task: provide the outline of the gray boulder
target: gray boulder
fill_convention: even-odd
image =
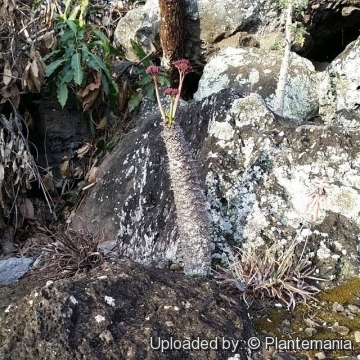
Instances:
[[[17,258],[13,257],[4,260],[0,260],[0,285],[9,285],[19,279],[23,276],[29,271],[32,264],[35,260],[32,258]]]
[[[255,48],[237,48],[228,47],[212,57],[204,69],[199,85],[198,89],[194,96],[195,100],[200,100],[225,88],[239,88],[243,93],[248,94],[254,92],[260,94],[271,108],[274,98],[283,55],[282,52],[268,50]],[[318,84],[317,77],[313,64],[308,60],[292,52],[290,69],[288,75],[289,79],[286,88],[286,93],[284,107],[284,116],[292,118],[305,120],[317,114],[318,108],[317,88]]]
[[[357,69],[360,69],[360,37],[357,40],[349,44],[343,52],[334,60],[330,64],[324,72],[320,73],[319,99],[320,107],[319,112],[326,124],[337,124],[349,128],[355,128],[359,129],[360,125],[360,81]]]
[[[306,253],[318,260],[319,272],[328,278],[335,275],[351,276],[358,273],[357,252],[359,230],[360,190],[359,155],[354,150],[360,146],[360,131],[344,134],[342,127],[326,127],[286,121],[278,118],[269,110],[260,96],[255,94],[243,97],[239,90],[226,89],[197,103],[192,104],[179,113],[179,120],[198,164],[199,177],[207,198],[208,213],[213,225],[212,244],[213,256],[225,265],[233,256],[233,246],[249,244],[259,247],[275,241],[285,246],[295,239],[307,244]],[[160,262],[163,266],[172,262],[179,263],[181,258],[173,197],[169,184],[164,146],[160,136],[159,117],[149,119],[126,136],[102,165],[98,173],[98,182],[83,203],[73,226],[81,227],[84,223],[91,231],[103,233],[110,245],[116,246],[119,253],[147,265]]]
[[[225,38],[240,30],[252,20],[256,19],[259,8],[259,4],[246,0],[239,1],[235,0],[228,0],[220,2],[216,0],[185,0],[185,37],[186,41],[185,50],[185,57],[203,66],[205,60],[212,50],[212,45],[221,38]],[[159,5],[157,0],[147,0],[145,5],[129,11],[124,17],[120,19],[114,34],[114,43],[125,50],[127,59],[134,61],[138,60],[131,46],[130,38],[137,41],[147,53],[160,48],[159,40],[158,36],[160,23],[159,14]]]

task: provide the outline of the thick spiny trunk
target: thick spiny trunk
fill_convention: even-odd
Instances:
[[[206,211],[206,207],[205,198],[199,183],[194,162],[190,153],[182,131],[179,125],[175,124],[163,124],[162,136],[164,140],[169,160],[169,171],[175,202],[177,217],[177,221],[181,244],[184,257],[184,273],[187,275],[195,275],[206,276],[210,274],[211,266],[210,231],[210,226]]]
[[[284,104],[288,74],[291,58],[291,41],[292,43],[291,35],[292,13],[293,6],[290,0],[287,6],[286,22],[285,33],[285,41],[286,41],[284,53],[280,71],[279,78],[276,91],[273,108],[274,112],[283,117],[284,108]]]

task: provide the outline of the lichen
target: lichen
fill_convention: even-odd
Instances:
[[[348,217],[353,218],[357,217],[359,213],[360,209],[360,196],[357,191],[349,187],[334,187],[329,195],[329,202],[328,200],[329,207],[332,211],[336,212]]]

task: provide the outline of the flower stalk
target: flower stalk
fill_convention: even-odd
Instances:
[[[187,73],[193,70],[188,60],[178,60],[173,63],[174,67],[178,70],[180,78],[178,88],[169,88],[164,91],[164,94],[170,96],[170,106],[169,111],[165,111],[161,103],[157,80],[157,76],[160,71],[159,67],[150,66],[146,72],[153,77],[158,105],[164,122],[162,132],[162,137],[164,141],[169,161],[169,173],[174,196],[177,218],[177,222],[180,238],[180,244],[183,255],[184,267],[184,274],[189,275],[209,276],[211,269],[210,226],[206,211],[206,201],[199,182],[195,165],[183,132],[178,123],[174,122],[183,84],[184,79]]]

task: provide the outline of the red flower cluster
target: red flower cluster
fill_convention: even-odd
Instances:
[[[175,61],[174,60],[173,64],[178,70],[181,73],[185,75],[186,74],[194,71],[190,63],[187,59],[183,59]]]
[[[164,95],[175,96],[179,94],[179,90],[175,88],[166,88],[164,91]]]
[[[147,74],[154,77],[155,75],[155,77],[160,73],[161,69],[161,67],[154,65],[150,65],[146,70],[146,74]]]

